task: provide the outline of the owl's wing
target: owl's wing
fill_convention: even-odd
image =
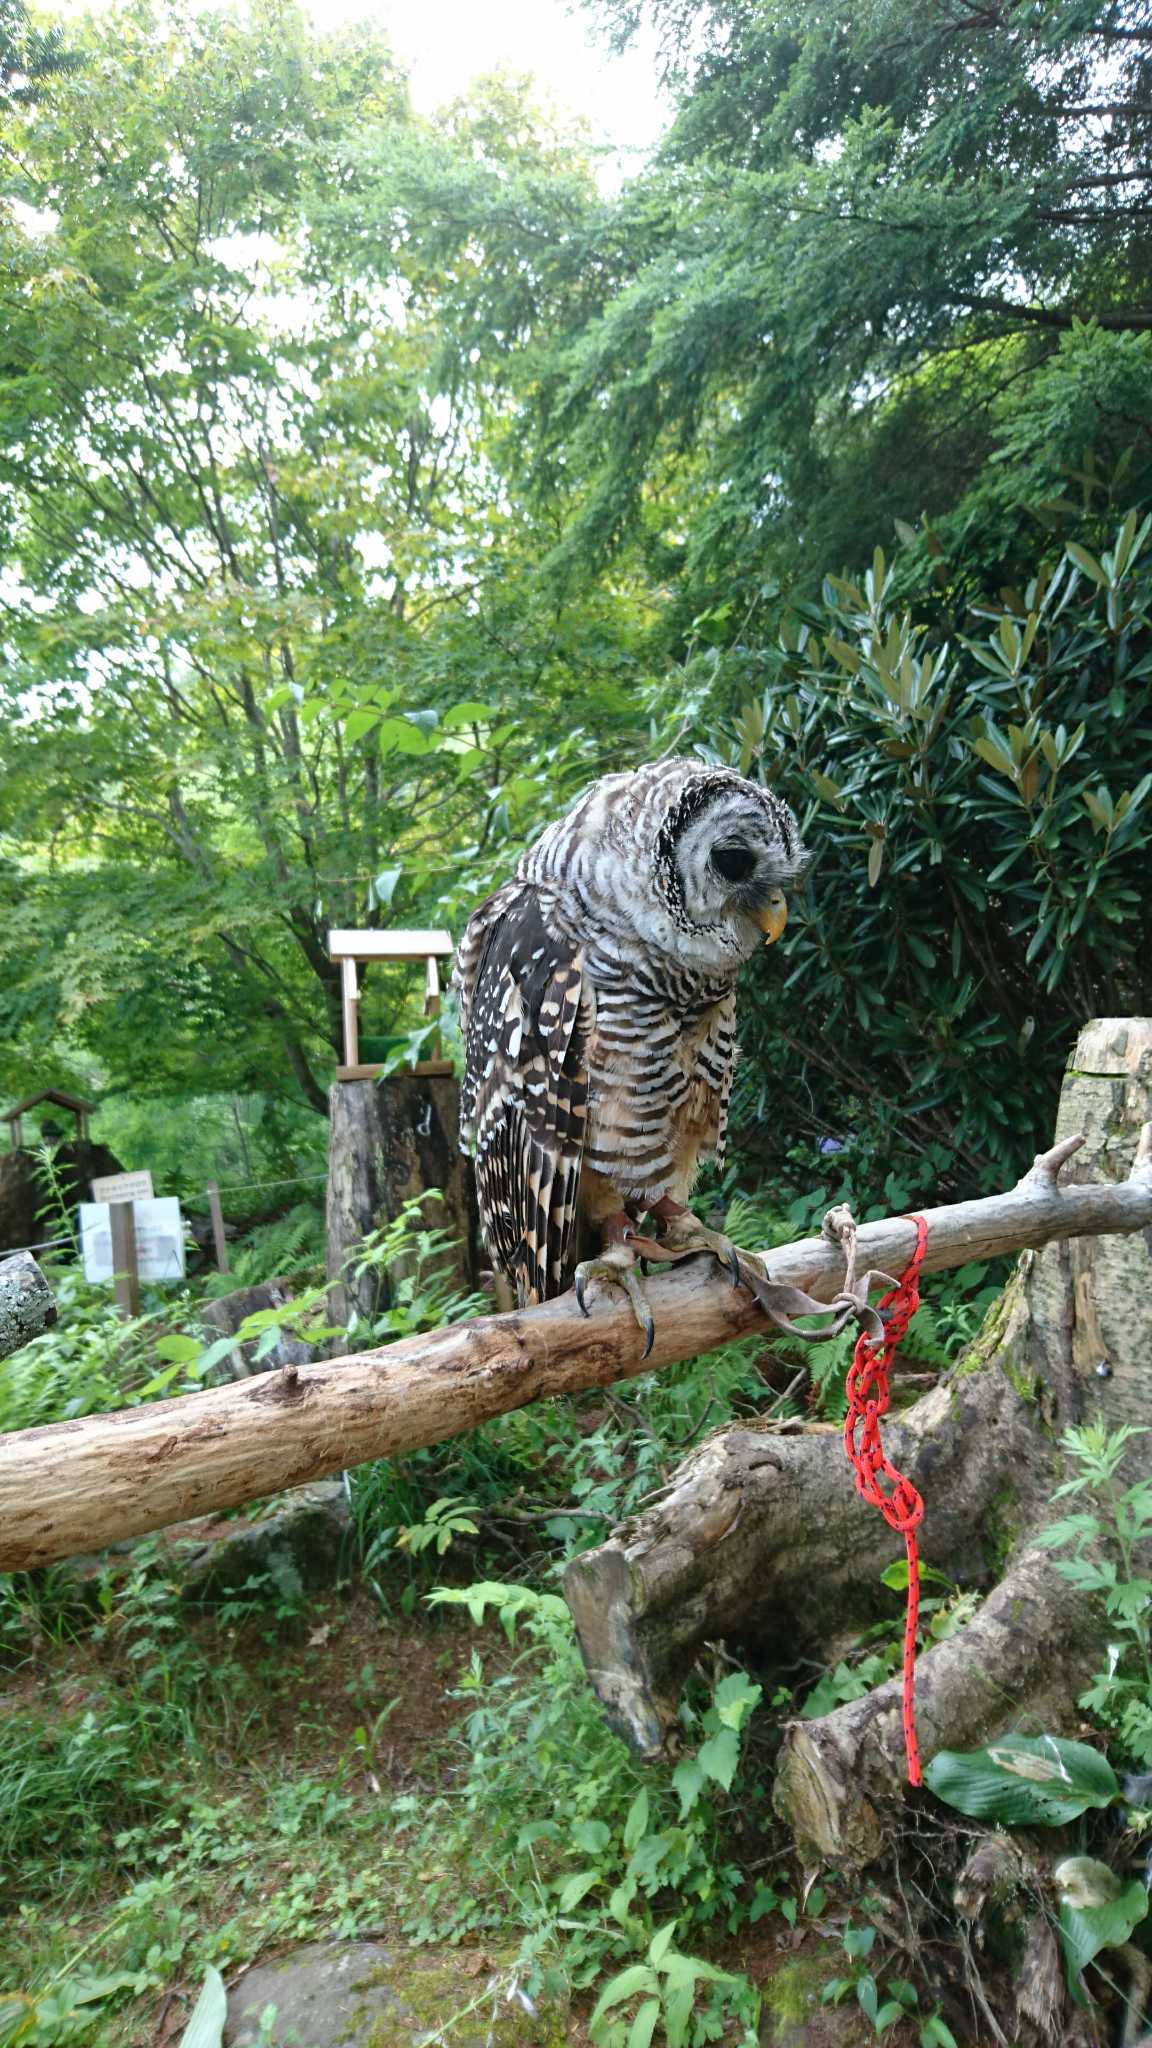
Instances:
[[[464,1093],[475,1135],[477,1191],[485,1239],[494,1258],[513,1282],[524,1305],[554,1297],[567,1286],[587,1114],[588,1082],[585,1056],[593,1007],[578,951],[547,929],[535,889],[518,886],[489,925],[467,1008],[467,1069]]]
[[[734,1073],[739,1056],[739,1049],[735,1041],[735,995],[733,991],[718,1007],[712,1026],[697,1055],[696,1076],[704,1085],[715,1105],[712,1129],[707,1133],[701,1157],[713,1156],[721,1167],[724,1162],[728,1120]]]

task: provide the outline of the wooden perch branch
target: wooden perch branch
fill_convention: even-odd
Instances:
[[[672,1364],[767,1326],[751,1295],[733,1289],[710,1258],[693,1258],[648,1285],[657,1331],[649,1360],[629,1305],[598,1291],[585,1320],[571,1294],[532,1310],[478,1319],[364,1354],[274,1373],[179,1398],[0,1436],[0,1569],[26,1570],[192,1516],[225,1509],[381,1456],[396,1456],[462,1432],[532,1401],[604,1385]],[[1130,1232],[1152,1226],[1152,1129],[1145,1132],[1133,1174],[1125,1185],[1057,1185],[1057,1172],[1073,1140],[1042,1156],[1015,1189],[1006,1194],[928,1211],[927,1270],[939,1270],[1072,1236]],[[843,1281],[844,1259],[837,1247],[815,1237],[764,1254],[769,1277],[830,1301]],[[891,1218],[860,1227],[860,1267],[899,1272],[911,1252],[915,1229],[907,1219]]]

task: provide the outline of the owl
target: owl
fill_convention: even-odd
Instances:
[[[686,759],[669,759],[600,780],[524,854],[513,877],[472,913],[459,944],[454,979],[467,1052],[461,1111],[461,1149],[474,1148],[480,1215],[487,1249],[525,1305],[554,1297],[574,1283],[582,1310],[590,1279],[616,1283],[629,1295],[650,1351],[654,1329],[636,1261],[710,1250],[741,1278],[739,1255],[693,1216],[686,1203],[701,1159],[722,1156],[735,1059],[735,985],[740,968],[759,946],[780,936],[787,918],[786,890],[807,864],[796,820],[780,797],[731,770]]]

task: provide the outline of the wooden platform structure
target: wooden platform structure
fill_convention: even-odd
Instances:
[[[439,1016],[441,991],[438,961],[450,958],[455,948],[447,930],[332,930],[328,938],[329,957],[341,968],[343,1024],[343,1064],[336,1068],[337,1081],[373,1080],[384,1071],[384,1062],[364,1062],[360,1060],[359,993],[358,966],[374,962],[390,963],[423,960],[425,968],[425,1018]],[[423,1076],[448,1075],[453,1072],[452,1062],[442,1059],[437,1034],[435,1057],[418,1062],[406,1071]]]
[[[23,1141],[22,1118],[41,1103],[49,1102],[70,1111],[77,1119],[76,1143],[85,1144],[88,1140],[88,1120],[95,1112],[98,1105],[57,1088],[47,1087],[25,1098],[0,1114],[0,1121],[9,1123],[9,1149],[16,1152],[22,1148]]]

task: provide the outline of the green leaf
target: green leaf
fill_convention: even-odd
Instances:
[[[1090,1808],[1104,1808],[1119,1796],[1119,1784],[1107,1760],[1091,1747],[1048,1735],[1037,1737],[1007,1735],[990,1747],[970,1753],[940,1752],[925,1769],[925,1780],[937,1797],[966,1814],[1010,1824],[1061,1825]]]
[[[650,2048],[661,2011],[659,1998],[650,1998],[641,2005],[633,2021],[627,2039],[627,2048]]]
[[[909,1580],[909,1566],[906,1558],[893,1561],[881,1574],[881,1583],[891,1590],[902,1592],[907,1591]],[[931,1581],[947,1586],[952,1583],[945,1575],[920,1561],[920,1577],[922,1584]]]
[[[1071,560],[1100,587],[1107,587],[1109,580],[1100,563],[1089,550],[1078,543],[1072,542],[1067,544],[1066,551]]]
[[[585,1820],[576,1824],[571,1831],[571,1838],[575,1846],[593,1856],[598,1855],[607,1847],[611,1840],[611,1830],[604,1822],[597,1820]]]
[[[762,1697],[762,1687],[749,1679],[745,1673],[738,1671],[728,1674],[716,1689],[713,1702],[715,1710],[723,1726],[739,1731]]]
[[[154,1348],[159,1357],[181,1363],[190,1362],[199,1358],[203,1348],[199,1340],[182,1333],[172,1333],[156,1339]]]
[[[380,723],[380,715],[378,711],[360,708],[351,712],[344,720],[344,730],[347,738],[354,741],[364,736]]]
[[[679,1797],[682,1819],[694,1807],[704,1786],[705,1775],[698,1760],[694,1758],[685,1758],[675,1768],[672,1774],[672,1784]]]
[[[1136,1878],[1115,1899],[1098,1907],[1075,1907],[1063,1900],[1059,1910],[1059,1927],[1069,1985],[1074,1994],[1079,1992],[1079,1978],[1084,1969],[1102,1949],[1121,1947],[1129,1940],[1134,1929],[1148,1913],[1148,1895],[1144,1883]]]
[[[474,724],[483,725],[488,723],[498,715],[494,708],[483,703],[469,700],[458,703],[445,710],[441,722],[443,730],[453,730],[465,725]]]
[[[602,1881],[602,1875],[597,1869],[573,1874],[565,1882],[560,1890],[558,1898],[558,1908],[561,1913],[569,1912],[598,1884]]]
[[[397,886],[403,874],[403,867],[397,866],[382,870],[374,879],[372,886],[373,893],[379,907],[386,908],[390,906],[393,900]]]
[[[124,1990],[135,1990],[140,1982],[135,1972],[118,1972],[107,1976],[81,1980],[79,1984],[70,1985],[68,1991],[69,2004],[76,2007],[103,2002]]]
[[[870,1973],[864,1973],[857,1980],[855,1989],[858,2004],[868,2018],[875,2022],[878,2009],[878,1993],[875,1980]]]
[[[663,1962],[670,1949],[679,1919],[673,1919],[657,1932],[653,1937],[648,1950],[648,1959],[652,1966],[658,1968]]]
[[[198,1998],[179,2043],[179,2048],[221,2048],[227,2013],[227,1998],[222,1978],[214,1966],[209,1966]]]
[[[958,2048],[958,2044],[951,2030],[938,2014],[934,2014],[922,2023],[920,2030],[920,2048]]]
[[[605,1985],[590,2017],[589,2026],[593,2031],[602,2017],[614,2007],[639,1994],[659,1995],[659,1982],[654,1971],[646,1964],[635,1964],[620,1972]]]
[[[631,1804],[624,1826],[623,1841],[625,1849],[630,1852],[647,1832],[649,1817],[649,1796],[646,1788],[642,1788]]]
[[[696,1761],[701,1771],[726,1791],[730,1790],[739,1761],[740,1747],[737,1735],[731,1727],[725,1727],[701,1746],[697,1753]]]

